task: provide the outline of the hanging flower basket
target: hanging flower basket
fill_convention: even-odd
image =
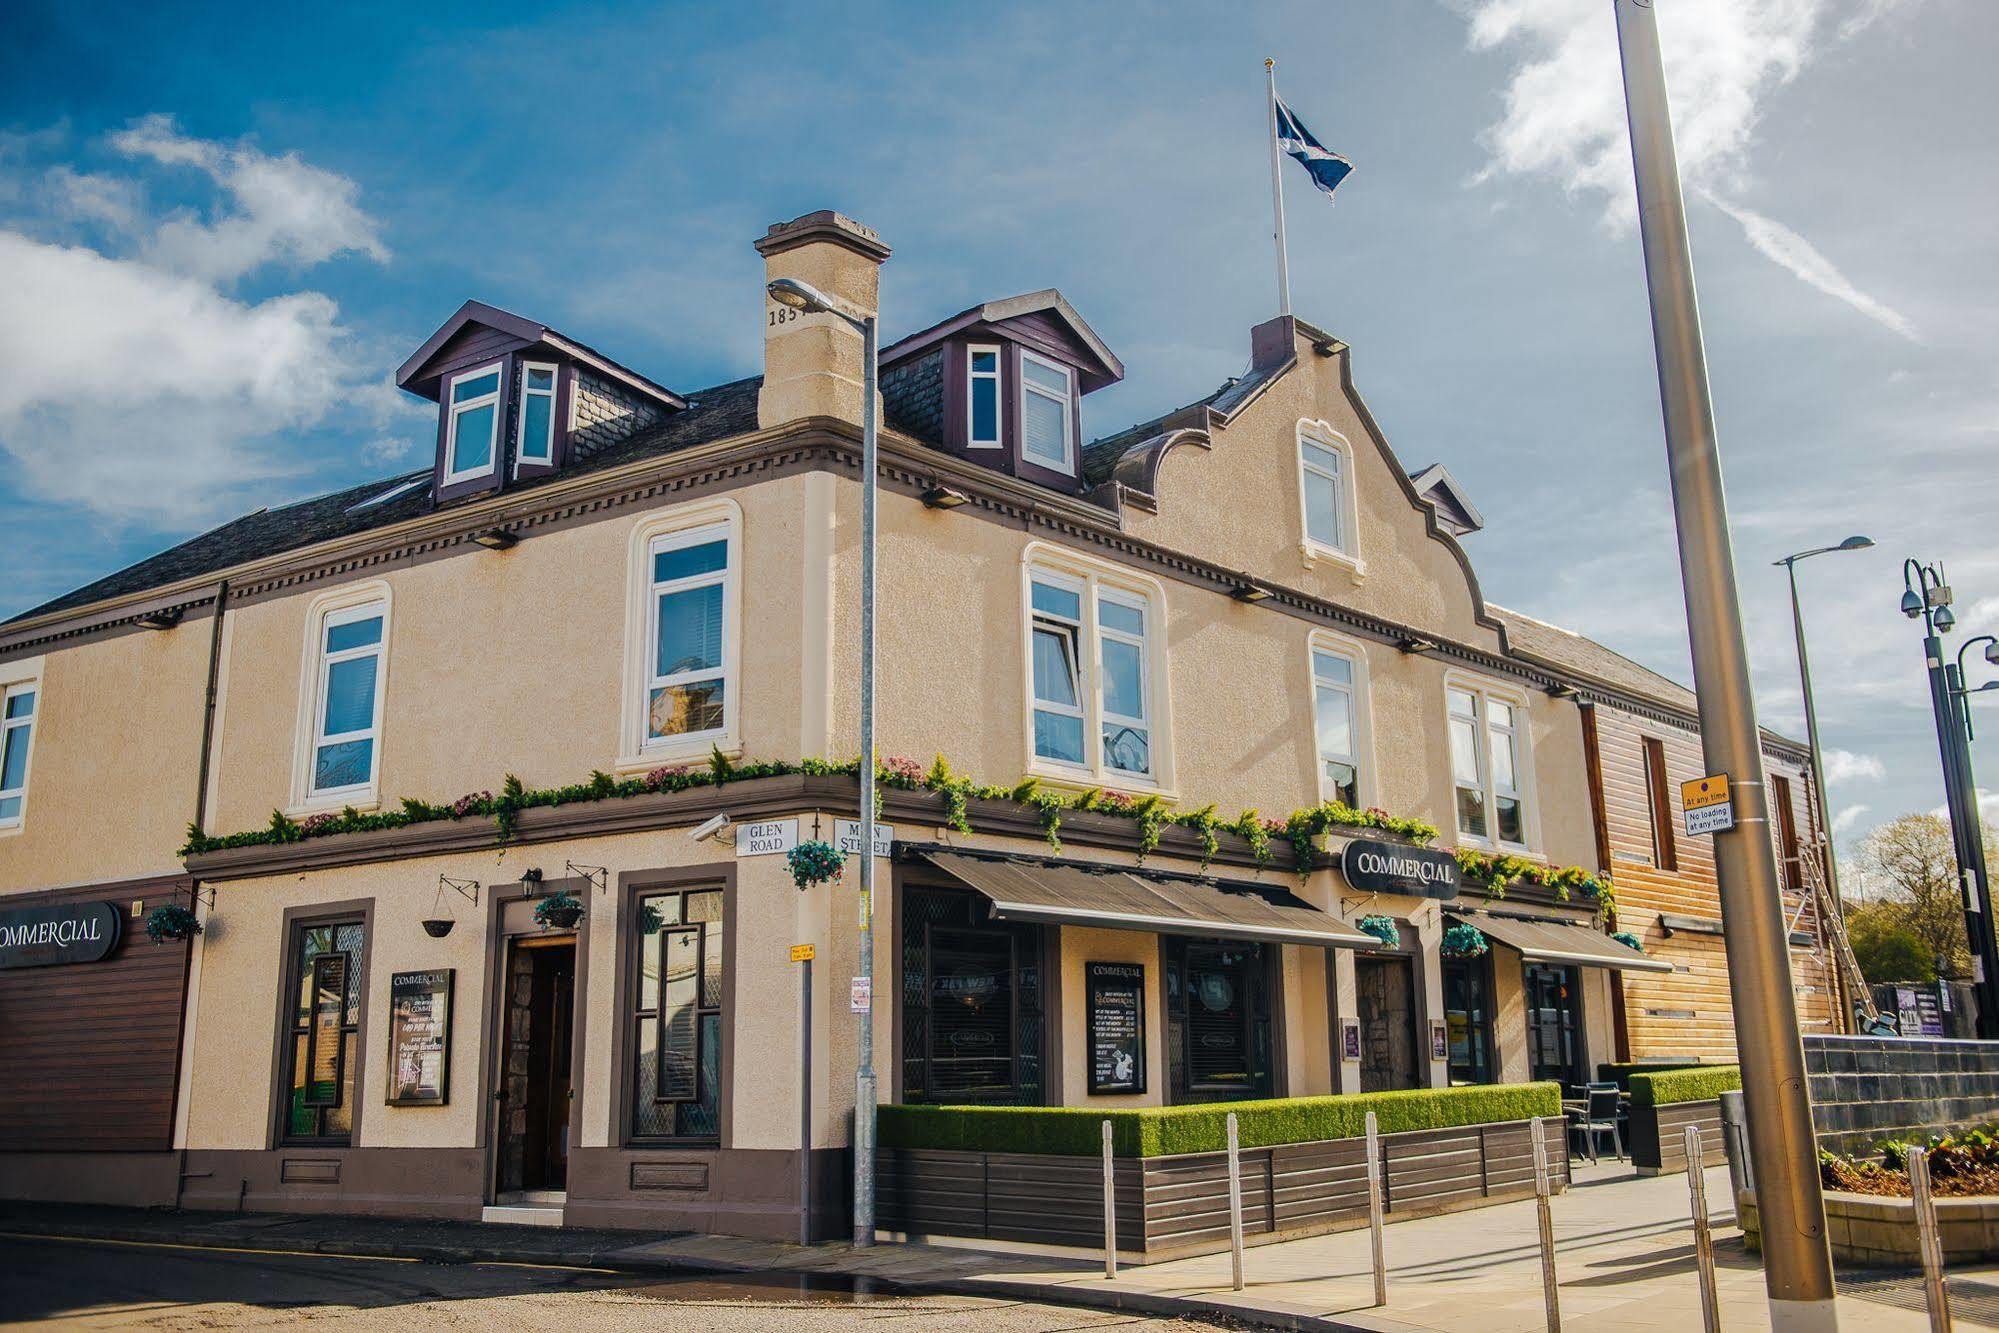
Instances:
[[[787,866],[800,892],[817,884],[840,879],[844,865],[844,857],[833,845],[821,840],[808,840],[800,843],[787,853]]]
[[[187,940],[202,931],[202,927],[194,912],[178,904],[169,903],[156,907],[149,912],[146,921],[146,933],[155,944]]]
[[[1625,931],[1620,931],[1612,934],[1611,939],[1641,954],[1646,952],[1642,943],[1638,936],[1631,932]]]
[[[446,917],[425,919],[420,923],[426,934],[432,938],[442,938],[449,934],[455,925],[455,919]]]
[[[1376,938],[1389,948],[1398,948],[1400,943],[1399,928],[1394,920],[1384,915],[1375,914],[1362,917],[1356,924],[1359,930]]]
[[[1489,943],[1484,933],[1474,926],[1466,923],[1458,923],[1447,928],[1443,934],[1440,949],[1443,956],[1455,958],[1475,958],[1485,955],[1489,949]]]
[[[573,928],[582,916],[583,906],[580,900],[565,890],[541,899],[536,905],[534,916],[537,924],[544,928],[563,929]]]

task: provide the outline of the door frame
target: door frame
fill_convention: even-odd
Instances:
[[[567,933],[575,941],[571,1045],[571,1158],[581,1146],[584,1104],[582,1078],[586,1053],[589,944],[592,918],[600,905],[589,878],[576,877],[532,884],[523,882],[488,886],[487,937],[479,1087],[481,1109],[476,1122],[476,1147],[482,1151],[482,1199],[489,1206],[498,1197],[500,1092],[499,1067],[504,1055],[501,1041],[505,1003],[505,965],[513,937],[504,931],[504,909],[508,904],[568,890],[584,903],[584,915],[572,932],[549,932],[550,939]]]
[[[1416,1029],[1418,1065],[1424,1079],[1418,1087],[1448,1086],[1448,1062],[1443,1062],[1445,1085],[1431,1083],[1438,1062],[1430,1060],[1429,1034],[1431,1018],[1428,983],[1436,952],[1425,950],[1419,929],[1411,916],[1389,916],[1397,927],[1398,943],[1391,947],[1376,941],[1376,947],[1352,949],[1349,967],[1357,969],[1363,959],[1384,955],[1407,957],[1412,967],[1413,1012]],[[1343,1093],[1360,1091],[1343,1087],[1343,1065],[1339,1027],[1344,1016],[1358,1019],[1358,989],[1356,980],[1355,1012],[1349,1015],[1340,1010],[1336,963],[1330,956],[1327,996],[1334,1091]]]
[[[1448,988],[1448,978],[1452,968],[1457,965],[1472,970],[1480,976],[1484,987],[1485,1019],[1480,1040],[1484,1055],[1483,1061],[1488,1077],[1485,1083],[1477,1086],[1490,1086],[1502,1082],[1497,1033],[1497,978],[1494,963],[1496,951],[1488,947],[1484,954],[1469,958],[1439,958],[1438,966],[1442,1016],[1445,1023],[1448,1043],[1448,1015],[1451,1009]],[[1448,1044],[1445,1065],[1446,1086],[1450,1086]]]
[[[1534,1080],[1536,1008],[1527,978],[1529,969],[1566,974],[1570,980],[1567,1008],[1572,1036],[1572,1054],[1564,1088],[1575,1082],[1589,1082],[1591,1071],[1588,1066],[1588,1035],[1582,982],[1583,968],[1576,964],[1553,964],[1522,959],[1522,993],[1526,1033],[1529,1080]]]
[[[1411,990],[1409,1013],[1411,1046],[1416,1072],[1420,1080],[1414,1088],[1422,1088],[1430,1086],[1424,1077],[1430,1064],[1422,991],[1423,979],[1415,956],[1400,950],[1381,950],[1357,955],[1354,961],[1355,972],[1356,1022],[1361,1020],[1358,1012],[1360,999],[1359,969],[1368,965],[1400,965],[1405,967]],[[1365,1039],[1363,1030],[1363,1067],[1365,1063]],[[1365,1092],[1365,1087],[1356,1087],[1355,1092]]]

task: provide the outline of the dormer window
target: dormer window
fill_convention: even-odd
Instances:
[[[1023,350],[1021,354],[1021,403],[1022,453],[1026,460],[1060,472],[1074,474],[1075,427],[1073,409],[1072,374],[1068,368]]]
[[[553,364],[524,363],[521,396],[517,465],[553,465],[555,451],[557,368]]]
[[[968,348],[968,447],[973,448],[999,448],[1002,443],[1001,403],[1001,348],[993,345],[973,345]]]
[[[448,485],[493,473],[499,447],[500,397],[503,367],[495,364],[454,378],[451,382],[444,482]]]

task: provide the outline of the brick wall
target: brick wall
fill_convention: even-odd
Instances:
[[[595,377],[579,369],[574,386],[574,429],[570,437],[570,458],[583,458],[619,442],[657,422],[663,413],[659,406],[618,385]]]
[[[1999,1120],[1999,1042],[1851,1037],[1814,1035],[1803,1040],[1816,1128],[1821,1145],[1836,1151],[1861,1150],[1884,1138],[1920,1139],[1949,1130]]]

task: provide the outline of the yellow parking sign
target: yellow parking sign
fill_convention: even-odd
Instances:
[[[1729,777],[1725,774],[1716,774],[1681,783],[1684,827],[1688,836],[1700,836],[1731,830],[1735,824]]]

